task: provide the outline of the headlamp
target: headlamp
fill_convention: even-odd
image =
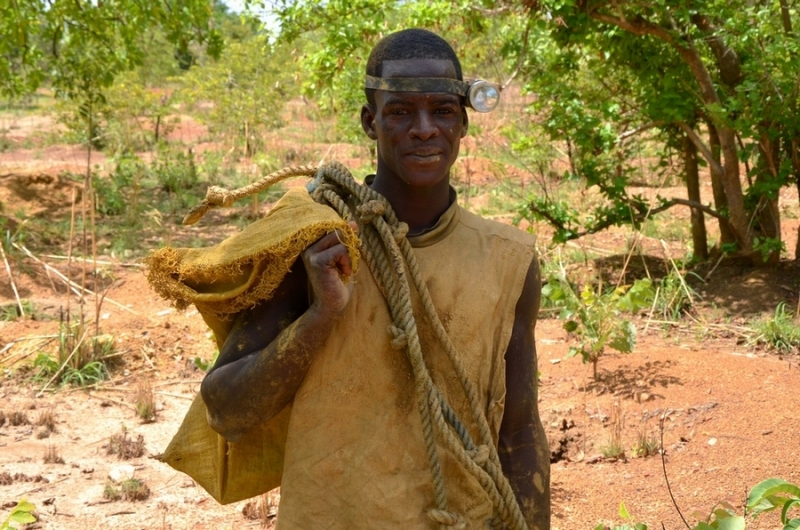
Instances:
[[[500,90],[496,85],[484,80],[475,80],[467,82],[451,78],[429,78],[425,77],[399,78],[380,78],[367,75],[365,79],[365,88],[397,92],[441,92],[455,94],[465,98],[467,105],[478,112],[486,113],[492,111],[498,105],[500,97]]]

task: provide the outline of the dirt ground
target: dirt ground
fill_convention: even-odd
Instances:
[[[674,325],[639,319],[640,338],[634,354],[606,354],[599,363],[599,381],[593,381],[591,367],[565,357],[572,340],[546,311],[536,330],[541,379],[539,408],[551,445],[553,529],[584,529],[619,522],[618,509],[622,501],[634,518],[655,528],[678,529],[683,524],[669,497],[661,456],[635,457],[633,448],[640,438],[659,443],[663,431],[666,471],[676,502],[689,522],[705,517],[721,500],[740,508],[750,487],[769,476],[800,484],[800,421],[796,415],[800,407],[800,356],[768,354],[745,344],[739,331],[750,318],[772,314],[780,301],[797,308],[800,286],[800,269],[792,262],[759,270],[724,266],[708,271],[707,283],[696,287],[703,300],[695,314]],[[216,350],[207,328],[195,309],[179,314],[150,290],[138,263],[101,255],[99,283],[108,288],[98,319],[101,331],[114,337],[119,360],[110,380],[89,389],[64,388],[42,392],[43,382],[32,382],[30,364],[40,351],[53,351],[59,316],[68,302],[64,286],[41,262],[67,274],[67,264],[55,253],[25,259],[26,274],[12,261],[12,273],[20,297],[34,302],[38,317],[0,323],[0,409],[7,419],[0,423],[0,522],[19,498],[35,503],[39,520],[32,528],[75,530],[86,528],[143,529],[236,529],[271,524],[279,495],[221,507],[189,478],[153,458],[165,449],[198,389],[204,373],[195,366],[194,357],[209,360]],[[75,151],[52,147],[52,167],[44,160],[27,172],[18,169],[26,153],[0,159],[0,201],[16,207],[26,200],[30,215],[63,215],[68,209],[70,184],[56,177],[60,167],[82,159]],[[613,275],[625,258],[618,253],[631,235],[612,231],[581,244],[606,250],[603,258],[586,263],[587,268]],[[134,475],[146,482],[151,494],[145,501],[107,501],[103,496],[110,475]],[[144,424],[135,414],[134,399],[142,382],[150,383],[156,399],[156,421]],[[125,431],[130,441],[143,440],[143,455],[125,460],[109,453],[110,438]],[[15,303],[8,276],[1,271],[0,307]],[[627,455],[617,459],[603,458],[602,451],[616,437]],[[747,528],[777,528],[776,514],[767,514]],[[193,237],[219,238],[219,232],[203,226],[190,229]],[[655,261],[663,266],[665,256],[655,240],[641,243],[656,254]],[[784,226],[787,241],[795,243],[796,218]],[[55,419],[53,433],[36,423],[49,415]],[[94,300],[90,297],[84,312],[93,320]],[[59,456],[63,462],[44,463],[45,455]],[[258,503],[270,515],[259,518]],[[212,216],[209,225],[225,219]],[[79,310],[73,297],[70,310]]]

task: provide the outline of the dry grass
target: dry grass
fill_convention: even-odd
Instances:
[[[250,501],[243,507],[242,512],[245,518],[255,521],[260,521],[262,529],[273,528],[275,523],[280,499],[280,494],[278,490],[273,490],[262,495]]]
[[[622,437],[624,426],[624,415],[621,409],[621,404],[617,401],[613,405],[611,413],[611,431],[606,444],[600,447],[600,452],[605,458],[614,459],[625,459],[625,449],[623,443]]]
[[[36,425],[43,428],[37,436],[40,438],[44,438],[48,437],[50,433],[55,433],[56,431],[55,417],[51,409],[48,409],[41,411],[36,421]],[[42,432],[44,434],[42,437]]]
[[[123,428],[121,432],[111,436],[108,443],[105,447],[108,455],[117,455],[119,459],[126,460],[143,456],[145,450],[144,445],[144,440],[141,434],[134,440],[129,438],[127,430]]]
[[[156,406],[154,394],[150,383],[147,379],[143,379],[138,382],[137,391],[135,397],[135,408],[138,416],[142,421],[144,423],[150,423],[156,421]]]
[[[30,425],[30,421],[26,413],[22,411],[15,411],[9,415],[7,419],[10,425],[13,426]]]
[[[48,464],[64,464],[65,462],[61,456],[57,448],[52,445],[48,445],[44,452],[43,459],[43,463]]]

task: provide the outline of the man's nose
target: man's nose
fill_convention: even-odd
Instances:
[[[409,131],[409,135],[423,140],[427,140],[438,135],[439,131],[438,127],[433,116],[429,111],[421,110],[415,114],[411,129]]]

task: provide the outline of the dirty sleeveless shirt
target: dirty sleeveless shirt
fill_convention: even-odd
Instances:
[[[435,529],[438,525],[427,517],[427,511],[435,507],[433,485],[416,400],[410,363],[404,351],[392,349],[388,328],[392,322],[387,304],[367,267],[361,267],[354,280],[354,289],[344,317],[337,323],[324,348],[317,354],[294,399],[288,431],[278,519],[278,530],[315,529]],[[511,336],[516,305],[530,264],[535,254],[533,236],[513,227],[487,220],[460,208],[455,201],[430,231],[409,238],[438,314],[481,400],[496,444],[505,405],[505,353]],[[492,515],[492,504],[477,481],[439,444],[449,509],[467,519],[469,528],[483,529]],[[423,354],[435,384],[470,431],[474,440],[480,438],[465,395],[448,359],[429,326],[418,316],[417,323]],[[422,314],[414,294],[415,315]]]

